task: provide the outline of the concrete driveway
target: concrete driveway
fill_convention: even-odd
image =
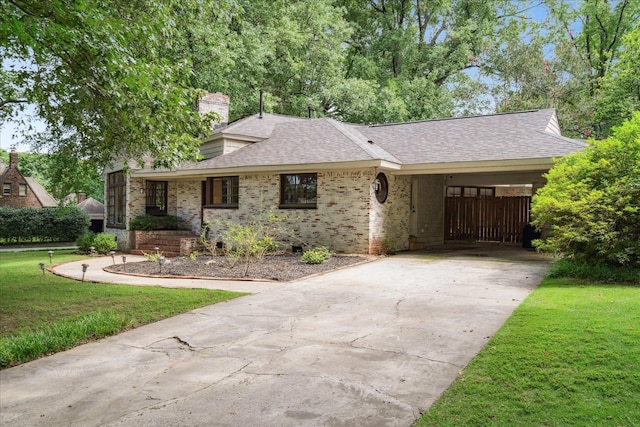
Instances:
[[[0,425],[22,426],[410,426],[452,382],[525,297],[538,285],[549,264],[545,260],[518,248],[487,247],[462,250],[402,254],[296,282],[270,286],[270,290],[198,310],[0,372]]]

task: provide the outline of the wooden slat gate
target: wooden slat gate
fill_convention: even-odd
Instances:
[[[445,240],[500,241],[498,242],[522,243],[523,230],[530,220],[529,214],[530,210],[531,197],[527,196],[518,197],[445,197]]]

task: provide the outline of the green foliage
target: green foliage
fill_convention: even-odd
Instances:
[[[114,235],[107,233],[98,233],[95,237],[93,242],[93,246],[95,247],[96,252],[102,254],[106,254],[110,251],[117,249],[117,244]]]
[[[640,112],[636,112],[631,119],[618,128],[614,129],[613,136],[601,141],[590,140],[586,150],[559,159],[546,176],[548,183],[533,197],[532,210],[533,224],[548,233],[545,239],[536,243],[539,249],[575,258],[579,262],[625,266],[635,268],[640,267]]]
[[[80,252],[87,253],[90,251],[90,247],[94,245],[94,240],[96,236],[95,232],[87,231],[79,236],[76,240],[75,244],[78,246]]]
[[[90,224],[90,219],[87,213],[74,206],[68,207],[44,208],[41,209],[25,208],[16,209],[7,207],[0,207],[0,238],[8,242],[27,242],[35,240],[44,241],[72,242],[76,240],[81,234],[87,230]]]
[[[640,70],[640,28],[636,28],[622,39],[622,48],[619,55],[619,61],[614,62],[603,79],[596,102],[595,120],[602,124],[604,134],[609,134],[611,128],[620,125],[625,119],[629,119],[634,111],[640,111],[640,78],[639,80]]]
[[[170,2],[156,1],[135,2],[116,0],[108,2],[76,1],[72,3],[60,0],[40,1],[29,0],[21,2],[0,2],[0,49],[2,53],[3,67],[0,83],[0,119],[17,118],[26,104],[35,104],[38,116],[47,123],[48,134],[34,138],[39,144],[82,158],[92,158],[105,165],[113,156],[140,159],[147,153],[154,153],[156,165],[169,166],[188,159],[195,159],[198,154],[199,138],[207,132],[207,120],[200,117],[193,107],[199,92],[188,84],[192,66],[185,58],[171,62],[159,55],[161,49],[172,44],[176,34],[175,16]],[[224,6],[224,2],[220,1],[215,5]]]
[[[606,283],[629,283],[640,284],[640,268],[613,266],[606,264],[595,264],[591,262],[580,261],[570,258],[555,261],[547,273],[547,277],[554,278],[573,278]]]
[[[303,253],[301,257],[302,261],[308,264],[321,264],[330,259],[333,254],[329,249],[323,246],[322,246],[307,250]]]
[[[74,347],[88,338],[100,339],[118,332],[130,326],[130,322],[125,313],[101,310],[88,314],[77,319],[60,321],[43,327],[36,331],[22,331],[9,338],[0,338],[0,367],[8,367],[23,361],[33,360],[41,356],[66,350]]]
[[[290,236],[291,232],[285,227],[284,222],[288,216],[278,216],[269,211],[254,216],[252,221],[246,224],[242,224],[231,221],[221,222],[215,224],[220,230],[220,237],[210,235],[213,225],[208,223],[203,228],[201,235],[201,241],[203,245],[213,256],[221,251],[235,262],[240,261],[244,263],[244,275],[247,275],[251,263],[261,261],[265,255],[275,253],[278,248],[278,240]],[[218,241],[222,242],[223,248],[219,250],[217,246]]]
[[[130,225],[131,230],[143,231],[162,230],[174,230],[181,229],[184,225],[184,221],[180,218],[176,216],[170,215],[156,216],[148,214],[138,216],[131,220]]]

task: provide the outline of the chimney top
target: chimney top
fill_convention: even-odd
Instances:
[[[12,147],[10,153],[10,162],[9,167],[12,168],[17,168],[18,166],[18,154],[14,147]]]
[[[228,124],[229,118],[229,108],[230,100],[228,96],[219,92],[214,93],[209,93],[198,99],[197,104],[198,112],[202,115],[212,112],[217,113],[220,117],[220,121],[212,123],[212,130],[219,126]]]

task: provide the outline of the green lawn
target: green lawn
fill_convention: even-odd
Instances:
[[[46,251],[0,253],[0,369],[72,347],[81,343],[117,333],[121,331],[156,321],[208,305],[240,296],[245,294],[225,291],[198,289],[174,289],[105,284],[85,283],[56,276],[48,272],[43,275],[38,263],[43,262],[49,265],[49,259]],[[82,255],[74,255],[69,251],[55,250],[53,263],[82,259]]]
[[[587,282],[576,279],[547,279],[519,307],[479,354],[461,374],[457,380],[415,425],[421,426],[640,426],[640,287]]]

